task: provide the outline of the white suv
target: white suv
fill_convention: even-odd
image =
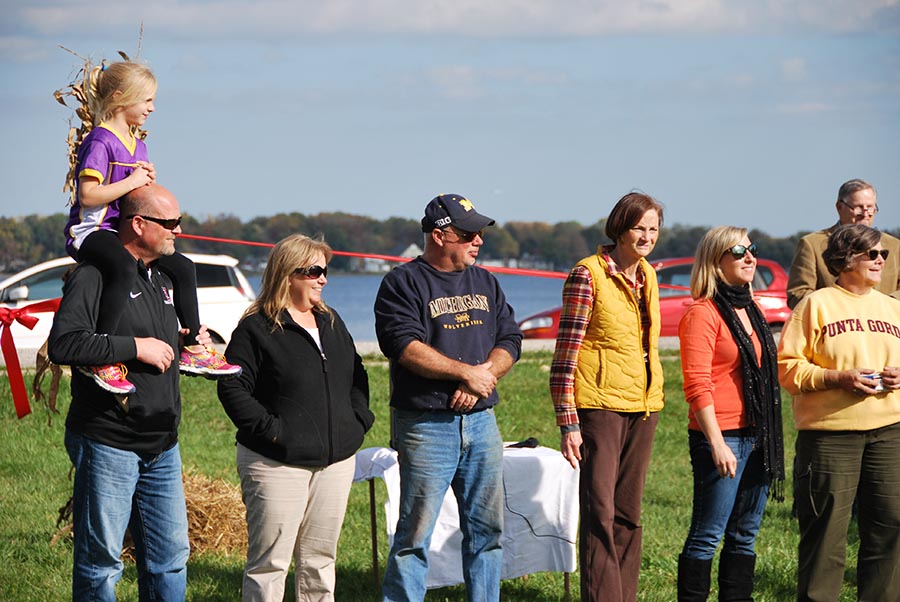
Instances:
[[[250,284],[238,266],[238,260],[229,256],[185,253],[196,265],[199,309],[201,322],[207,326],[214,343],[227,344],[243,312],[256,297]],[[22,271],[0,282],[0,306],[11,308],[22,307],[44,300],[62,296],[62,277],[74,262],[70,257],[64,257],[45,262]],[[17,322],[12,323],[11,331],[18,350],[39,349],[47,339],[52,324],[53,312],[31,314],[40,319],[32,331]]]

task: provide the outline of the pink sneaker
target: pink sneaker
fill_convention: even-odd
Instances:
[[[127,373],[127,368],[120,363],[103,366],[88,366],[90,367],[79,366],[77,369],[87,376],[91,377],[98,386],[105,390],[115,394],[126,395],[136,392],[136,387],[126,379]]]
[[[227,379],[239,376],[242,372],[242,367],[230,364],[225,359],[223,355],[213,348],[205,347],[200,351],[195,353],[183,347],[180,356],[180,371],[184,374],[191,376],[203,376],[210,379]]]

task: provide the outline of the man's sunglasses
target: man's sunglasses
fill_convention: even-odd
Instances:
[[[327,266],[312,265],[306,268],[298,268],[294,270],[293,274],[303,276],[312,279],[317,279],[322,276],[327,276]]]
[[[860,254],[865,255],[869,258],[868,259],[873,261],[876,260],[879,255],[881,256],[883,260],[887,260],[889,253],[889,249],[885,249],[879,250],[871,249],[867,251],[860,252]]]
[[[471,243],[477,235],[483,238],[483,230],[472,232],[463,231],[458,229],[454,229],[450,230],[446,229],[441,230],[444,232],[452,231],[457,236],[458,240],[457,242]]]
[[[143,215],[130,215],[125,219],[131,219],[135,217],[140,217],[145,220],[153,222],[170,231],[175,229],[181,225],[182,217],[166,219]]]
[[[734,259],[742,259],[748,252],[754,257],[758,257],[758,248],[756,243],[752,243],[748,246],[740,245],[736,245],[725,251],[730,253]]]

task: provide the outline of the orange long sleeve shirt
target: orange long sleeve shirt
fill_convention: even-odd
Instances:
[[[679,323],[679,333],[683,379],[683,387],[686,401],[690,404],[689,417],[689,429],[701,430],[693,413],[713,404],[720,429],[724,431],[746,427],[749,423],[743,406],[743,381],[740,354],[731,332],[719,313],[713,301],[709,299],[693,302]],[[761,357],[762,346],[755,333],[751,337],[758,363]]]

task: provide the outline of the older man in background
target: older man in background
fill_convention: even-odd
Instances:
[[[840,187],[835,207],[838,213],[839,222],[829,228],[811,233],[803,237],[800,241],[791,266],[787,291],[787,303],[792,310],[806,295],[813,291],[833,285],[836,280],[827,270],[822,254],[826,247],[829,235],[841,225],[858,224],[873,227],[878,208],[876,191],[870,183],[860,179],[853,179],[846,182]],[[883,232],[881,242],[889,254],[883,266],[881,281],[875,289],[900,299],[900,240]]]

